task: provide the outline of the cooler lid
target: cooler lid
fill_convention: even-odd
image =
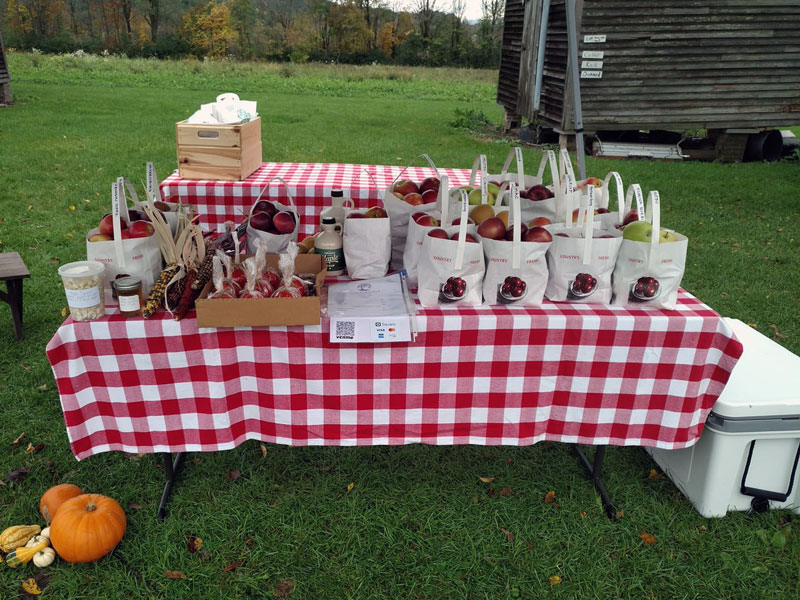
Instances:
[[[724,318],[743,346],[743,353],[733,370],[727,384],[711,411],[718,416],[727,419],[753,419],[773,417],[783,418],[800,417],[800,357],[737,319]]]

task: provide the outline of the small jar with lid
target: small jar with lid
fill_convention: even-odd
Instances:
[[[124,317],[135,317],[141,315],[143,302],[142,285],[141,279],[129,276],[120,278],[115,280],[114,284],[119,302],[120,315]]]

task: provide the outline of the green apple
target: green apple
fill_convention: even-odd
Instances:
[[[474,188],[468,195],[470,205],[478,205],[482,203],[482,197],[480,188]],[[495,196],[492,192],[487,190],[487,204],[494,205],[495,201]]]
[[[623,239],[642,242],[650,242],[652,234],[652,224],[641,221],[634,221],[625,226],[623,233]],[[677,241],[677,237],[670,231],[662,229],[659,234],[659,243],[672,242]]]

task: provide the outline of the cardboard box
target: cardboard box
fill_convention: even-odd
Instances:
[[[192,179],[234,181],[245,179],[262,165],[261,119],[257,118],[246,123],[234,125],[211,125],[189,124],[184,121],[176,123],[176,134],[179,174],[181,178]]]
[[[198,327],[280,326],[301,325],[317,325],[321,323],[320,303],[322,288],[327,272],[326,265],[321,255],[311,254],[297,255],[295,263],[295,274],[311,273],[315,274],[317,295],[297,298],[237,299],[206,299],[212,288],[212,283],[207,284],[196,304]],[[278,254],[267,254],[267,265],[278,267]]]

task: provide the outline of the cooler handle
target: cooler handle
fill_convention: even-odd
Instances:
[[[785,494],[777,492],[750,487],[745,484],[754,450],[756,439],[751,442],[746,463],[744,469],[741,486],[741,494],[780,502],[785,502],[791,494],[795,477],[797,472],[798,462],[800,462],[800,442],[798,445],[798,449],[796,454],[789,481],[789,487]]]

